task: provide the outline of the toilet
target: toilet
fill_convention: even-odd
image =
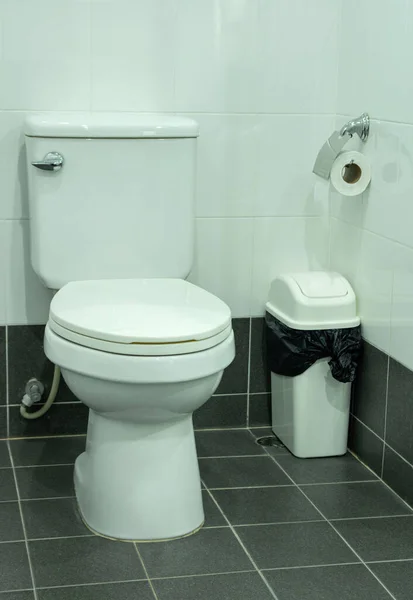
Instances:
[[[193,261],[196,142],[199,128],[193,120],[174,116],[107,113],[85,114],[54,114],[29,115],[25,122],[30,217],[31,257],[33,268],[45,286],[55,291],[45,332],[44,346],[47,357],[60,368],[63,378],[74,395],[90,408],[85,451],[76,459],[74,479],[77,502],[83,520],[93,532],[113,539],[147,541],[167,540],[195,533],[204,523],[201,488],[191,414],[211,397],[235,354],[230,308],[214,295],[186,281]]]

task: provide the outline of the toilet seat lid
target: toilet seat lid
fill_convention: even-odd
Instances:
[[[72,282],[66,285],[57,292],[52,301],[50,309],[50,318],[63,328],[96,339],[126,344],[167,344],[202,340],[215,336],[228,327],[231,322],[230,308],[222,301],[208,292],[183,280],[177,279],[139,279],[137,280],[99,280]]]

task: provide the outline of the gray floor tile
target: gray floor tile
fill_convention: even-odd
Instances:
[[[42,589],[37,591],[38,599],[41,600],[133,600],[154,600],[153,594],[148,582],[143,581],[133,582],[117,583],[101,585],[98,584],[94,585],[78,586],[63,588]]]
[[[412,600],[413,580],[413,561],[402,561],[400,562],[394,562],[370,564],[368,565],[384,584],[391,593],[399,600]]]
[[[21,499],[50,498],[64,496],[74,496],[73,470],[73,466],[68,466],[34,467],[36,468],[24,467],[15,469]]]
[[[377,479],[376,475],[374,474],[350,454],[340,457],[302,459],[289,455],[281,456],[276,459],[281,466],[297,484],[318,483],[331,483],[335,482],[373,480]]]
[[[254,439],[247,430],[215,430],[213,431],[199,431],[195,432],[195,436],[198,455],[200,457],[232,456],[253,455],[257,455],[264,454],[264,450],[260,446],[256,444]]]
[[[75,459],[85,450],[86,436],[73,437],[41,438],[36,438],[24,440],[14,440],[10,442],[10,445],[15,466],[32,466],[58,464],[69,464],[74,463]]]
[[[0,469],[0,501],[17,500],[17,494],[14,477],[12,469]]]
[[[280,485],[288,485],[292,483],[288,478],[269,456],[262,456],[256,457],[241,457],[231,458],[203,459],[199,461],[201,476],[208,488],[248,487],[253,486]]]
[[[252,557],[256,562],[259,568],[269,569],[279,567],[286,567],[345,563],[358,561],[356,556],[326,522],[318,522],[316,523],[303,523],[259,526],[237,527],[236,530]]]
[[[139,544],[138,547],[150,577],[169,577],[181,575],[188,575],[218,573],[222,573],[234,571],[242,571],[251,569],[251,563],[234,535],[229,528],[203,529],[196,534],[182,539],[165,543]]]
[[[322,519],[319,514],[298,489],[294,487],[276,487],[274,488],[248,488],[229,490],[216,490],[212,492],[230,522],[234,525],[284,522],[314,520]]]
[[[69,498],[67,499],[43,500],[29,500],[21,502],[25,523],[27,535],[29,539],[37,538],[68,537],[80,535],[90,535],[91,533],[83,523],[78,512],[76,498]]]
[[[133,544],[116,542],[98,537],[82,537],[29,542],[29,546],[36,583],[37,587],[44,587],[64,585],[77,585],[87,583],[93,583],[123,581],[138,579],[146,579],[142,566]]]
[[[18,502],[5,502],[0,504],[0,541],[6,541],[23,540],[24,538],[23,530]]]
[[[372,482],[370,483],[354,483],[307,486],[303,487],[304,492],[328,519],[401,515],[409,514],[412,512],[402,500],[381,482]]]
[[[390,600],[390,596],[364,565],[347,565],[294,569],[270,571],[265,571],[264,575],[277,596],[278,600]]]
[[[159,600],[204,600],[212,598],[216,598],[220,600],[251,600],[255,599],[264,600],[271,600],[272,596],[257,572],[252,573],[241,573],[211,576],[177,578],[175,579],[153,580],[153,584]]]
[[[205,522],[204,527],[227,526],[227,522],[219,510],[207,491],[203,491],[202,494],[203,502],[205,517]]]
[[[31,588],[32,583],[27,555],[26,547],[24,542],[16,542],[12,543],[6,543],[0,544],[0,591],[7,591]]]
[[[413,517],[391,517],[387,518],[363,519],[335,521],[332,523],[364,561],[378,561],[404,559],[413,559]]]
[[[9,467],[11,467],[11,465],[8,448],[7,446],[7,442],[3,441],[0,441],[0,468]]]

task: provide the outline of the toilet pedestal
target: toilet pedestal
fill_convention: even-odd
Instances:
[[[108,419],[90,409],[86,449],[77,459],[75,466],[75,489],[80,512],[87,525],[96,533],[112,538],[127,540],[153,541],[184,536],[198,529],[203,523],[204,517],[200,479],[191,415],[186,415],[178,421],[166,423],[140,424]]]

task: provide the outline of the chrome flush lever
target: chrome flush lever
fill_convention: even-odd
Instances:
[[[42,170],[49,171],[56,171],[60,170],[63,166],[64,162],[64,158],[60,153],[56,152],[50,152],[44,157],[43,161],[38,161],[32,162],[33,166]]]

